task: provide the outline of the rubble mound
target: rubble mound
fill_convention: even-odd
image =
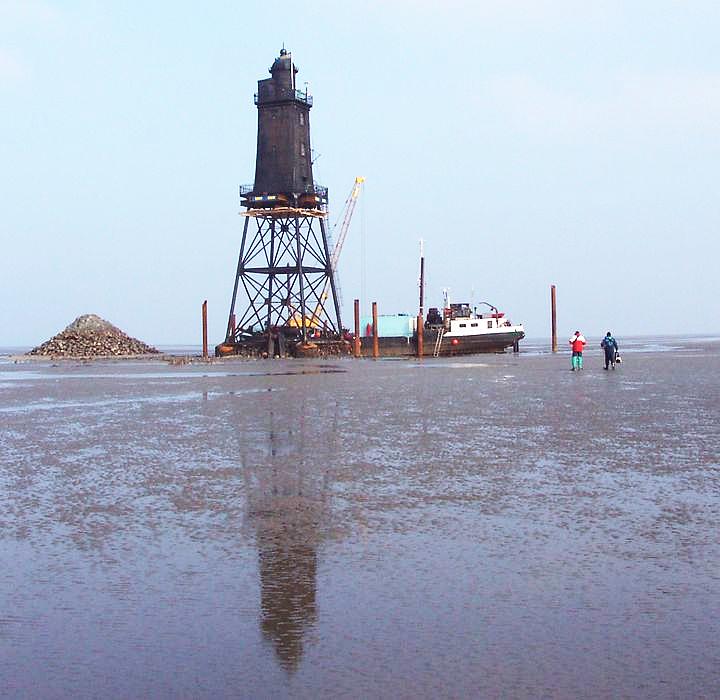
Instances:
[[[62,357],[86,357],[140,355],[158,353],[158,350],[136,339],[129,336],[113,325],[96,315],[88,314],[79,317],[69,325],[61,332],[42,344],[30,350],[27,354],[32,355]]]

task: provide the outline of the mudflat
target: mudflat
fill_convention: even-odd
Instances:
[[[0,614],[0,672],[7,694],[22,697],[653,697],[717,697],[720,693],[720,378],[719,339],[663,339],[621,343],[623,366],[605,373],[599,349],[586,353],[584,371],[571,373],[569,355],[535,351],[454,359],[223,362],[173,365],[158,361],[0,363],[0,543],[4,607]]]

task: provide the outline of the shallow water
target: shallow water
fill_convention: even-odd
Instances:
[[[625,362],[616,372],[604,372],[599,352],[588,352],[583,373],[570,373],[567,354],[549,355],[540,346],[525,353],[417,361],[230,361],[211,365],[117,362],[0,364],[0,549],[1,553],[0,674],[9,697],[591,697],[717,697],[720,693],[720,381],[720,343],[710,340],[653,339],[623,346]]]

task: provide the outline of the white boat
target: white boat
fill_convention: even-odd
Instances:
[[[446,305],[442,312],[436,308],[429,309],[423,328],[423,356],[450,356],[468,354],[504,352],[508,348],[519,349],[519,341],[525,337],[523,324],[514,324],[494,306],[486,304],[491,311],[483,314],[466,303]],[[416,318],[407,314],[383,315],[378,317],[378,348],[380,356],[417,356],[417,335]],[[372,343],[372,326],[369,318],[363,318],[362,350],[369,353]]]
[[[508,348],[519,349],[519,341],[525,337],[523,324],[514,324],[494,306],[483,302],[491,311],[478,313],[477,307],[473,308],[467,303],[451,304],[444,309],[442,317],[437,309],[430,309],[425,325],[424,336],[424,355],[433,355],[437,356],[489,352],[503,352]]]

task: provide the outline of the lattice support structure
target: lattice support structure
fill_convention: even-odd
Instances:
[[[225,342],[229,344],[241,344],[261,335],[282,336],[281,343],[286,339],[296,339],[307,343],[309,336],[337,337],[342,329],[339,306],[331,262],[326,225],[326,214],[323,210],[286,207],[264,210],[251,208],[243,214],[245,219]]]

